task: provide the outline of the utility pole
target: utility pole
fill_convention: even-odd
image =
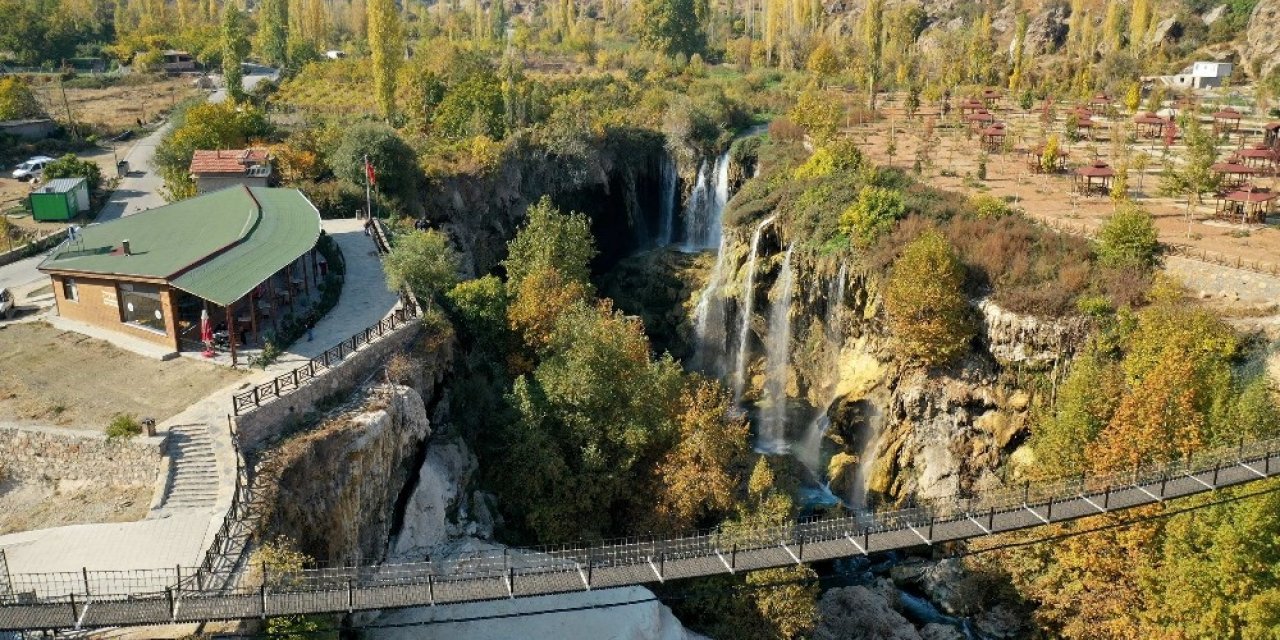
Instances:
[[[73,139],[79,140],[79,136],[76,130],[75,123],[65,89],[64,83],[60,78],[59,82],[59,86],[64,107],[65,108],[68,122],[68,127],[71,132]]]

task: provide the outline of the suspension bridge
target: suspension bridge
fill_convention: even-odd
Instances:
[[[203,568],[117,572],[94,572],[0,575],[0,630],[75,629],[233,620],[304,614],[328,614],[493,600],[646,584],[787,566],[986,537],[1150,505],[1280,476],[1280,438],[1205,452],[1186,460],[1115,475],[1082,477],[939,500],[917,508],[795,521],[759,528],[725,527],[676,538],[632,538],[603,544],[465,553],[421,563],[311,569],[271,576],[264,571],[257,584],[220,580]]]

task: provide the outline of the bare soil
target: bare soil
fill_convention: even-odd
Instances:
[[[128,522],[140,520],[146,515],[152,494],[152,486],[106,487],[87,482],[18,482],[11,480],[0,480],[0,535],[17,532],[69,525],[105,522]]]
[[[1185,149],[1180,139],[1165,153],[1163,142],[1125,143],[1124,138],[1132,131],[1131,116],[1121,114],[1109,119],[1095,116],[1094,120],[1102,123],[1093,140],[1085,139],[1068,145],[1064,133],[1066,111],[1073,105],[1059,105],[1057,119],[1047,127],[1041,123],[1039,111],[1025,112],[1007,105],[994,111],[997,120],[1007,123],[1012,149],[1019,150],[1041,144],[1050,134],[1057,134],[1070,153],[1068,173],[1049,175],[1032,173],[1020,151],[987,154],[987,179],[977,180],[978,165],[983,153],[979,135],[969,135],[956,110],[943,119],[935,107],[921,109],[914,119],[907,119],[900,99],[880,105],[881,119],[865,124],[852,123],[845,130],[874,162],[910,170],[922,145],[926,119],[934,118],[936,130],[923,158],[920,180],[936,188],[975,195],[986,194],[1013,201],[1030,216],[1068,232],[1093,234],[1116,208],[1109,197],[1085,197],[1074,193],[1072,170],[1097,156],[1116,168],[1142,151],[1149,159],[1145,172],[1129,171],[1129,197],[1152,213],[1163,244],[1184,246],[1191,257],[1208,256],[1211,261],[1280,274],[1280,218],[1272,216],[1268,225],[1239,225],[1213,220],[1214,200],[1210,194],[1188,210],[1186,199],[1158,196],[1160,175],[1166,162],[1178,162]],[[1239,135],[1218,145],[1221,159],[1243,144]],[[1276,189],[1280,184],[1276,175],[1254,179],[1254,185]],[[887,153],[892,127],[895,152],[891,159]],[[1245,136],[1243,145],[1262,141],[1260,135]],[[1243,127],[1260,128],[1260,122],[1245,121]],[[1112,142],[1118,126],[1119,141]]]
[[[215,390],[225,387],[242,376],[242,372],[184,358],[162,362],[124,351],[105,342],[71,332],[63,332],[43,322],[26,322],[0,327],[0,414],[5,420],[52,426],[65,426],[104,431],[114,414],[125,413],[154,418],[160,422],[178,413]]]
[[[202,91],[192,86],[192,79],[187,77],[157,78],[152,81],[139,84],[119,84],[103,88],[66,88],[66,104],[62,98],[62,93],[57,83],[50,83],[37,87],[37,94],[46,111],[60,121],[66,122],[68,105],[75,122],[95,125],[111,132],[137,126],[137,121],[148,122],[156,120],[160,114],[168,111],[176,104]]]

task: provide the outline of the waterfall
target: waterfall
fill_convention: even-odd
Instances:
[[[759,445],[766,450],[786,450],[785,429],[787,421],[787,407],[786,384],[788,379],[789,351],[791,335],[790,310],[794,285],[794,271],[791,258],[794,246],[788,246],[781,271],[774,287],[772,307],[770,313],[768,334],[766,338],[766,376],[764,397],[767,403],[761,412]]]
[[[694,184],[694,188],[686,202],[683,214],[684,221],[683,246],[684,251],[693,251],[702,248],[701,244],[703,235],[700,230],[701,219],[706,208],[707,194],[707,164],[705,159],[701,164]]]
[[[743,294],[743,302],[739,312],[740,320],[736,349],[734,375],[732,380],[733,400],[736,405],[740,402],[745,390],[750,320],[754,303],[754,287],[757,258],[759,244],[764,228],[773,222],[776,216],[771,216],[759,223],[753,232],[747,266],[747,277]]]
[[[836,392],[838,384],[838,358],[843,339],[842,314],[847,283],[847,263],[842,263],[837,275],[829,284],[826,299],[827,305],[824,318],[825,346],[823,357],[823,370],[831,375],[822,381],[822,400],[814,417],[807,426],[805,433],[795,452],[797,458],[820,482],[825,474],[822,468],[821,449],[823,439],[830,425],[829,411],[837,398]]]
[[[674,238],[675,212],[677,204],[677,198],[678,174],[675,162],[671,155],[666,154],[661,169],[661,183],[659,225],[659,234],[656,242],[657,246],[662,247],[670,245]]]
[[[695,334],[695,367],[709,375],[719,377],[723,375],[723,364],[722,360],[726,346],[725,316],[723,299],[716,299],[723,284],[726,255],[725,239],[722,235],[719,244],[716,261],[706,284],[700,293],[694,314]]]
[[[686,204],[684,212],[684,232],[683,249],[688,252],[718,247],[722,232],[722,222],[723,210],[729,198],[729,171],[730,157],[727,151],[716,160],[709,175],[707,162],[704,160],[699,169],[694,188]]]

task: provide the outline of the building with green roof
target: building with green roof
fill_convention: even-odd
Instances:
[[[324,266],[315,249],[321,231],[318,211],[302,193],[295,189],[236,186],[78,230],[41,263],[40,270],[51,276],[59,314],[70,319],[121,332],[178,350],[200,348],[200,312],[207,312],[219,329],[227,333],[234,360],[235,345],[260,338],[263,331],[300,311],[301,298],[310,296]]]

